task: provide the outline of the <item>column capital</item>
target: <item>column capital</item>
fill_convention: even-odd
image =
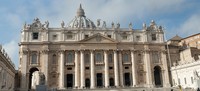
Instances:
[[[67,50],[60,50],[57,52],[62,53],[66,51]]]
[[[23,55],[27,55],[29,51],[27,50],[23,50],[22,53]]]
[[[46,50],[42,50],[41,53],[44,54],[48,54],[49,52],[49,50],[47,48]]]

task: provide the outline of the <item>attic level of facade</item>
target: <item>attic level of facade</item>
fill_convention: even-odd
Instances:
[[[77,14],[69,23],[65,24],[65,23],[63,20],[60,24],[60,27],[55,28],[51,27],[48,26],[50,25],[49,21],[45,21],[44,23],[41,22],[39,18],[35,18],[31,24],[27,24],[25,23],[23,27],[23,31],[35,31],[52,30],[83,30],[119,30],[117,31],[124,30],[129,31],[134,30],[151,31],[163,32],[163,27],[156,24],[154,20],[152,20],[148,27],[144,22],[142,29],[136,29],[132,28],[134,27],[132,23],[131,22],[128,26],[128,28],[121,28],[119,23],[116,24],[112,22],[111,25],[111,27],[107,27],[107,25],[106,21],[101,21],[101,19],[97,19],[96,24],[90,19],[85,16],[85,14],[84,10],[81,5],[80,6],[77,10]]]

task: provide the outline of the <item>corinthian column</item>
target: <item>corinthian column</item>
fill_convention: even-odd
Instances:
[[[78,55],[78,51],[75,51],[75,86],[76,88],[79,87],[79,66]]]
[[[132,69],[132,77],[133,87],[137,86],[136,85],[136,69],[135,71],[136,67],[135,68],[136,63],[134,57],[134,51],[131,51],[131,55]]]
[[[64,89],[64,51],[61,51],[60,56],[60,64],[59,73],[60,71],[59,78],[59,87],[60,89]]]
[[[85,69],[84,56],[84,51],[80,51],[81,58],[80,62],[81,61],[80,67],[81,65],[80,69],[81,67],[81,76],[80,74],[81,78],[81,88],[84,88],[85,86]]]
[[[95,66],[94,63],[95,65],[94,60],[94,54],[92,50],[90,55],[91,59],[90,57],[91,63],[91,88],[95,88],[95,75],[94,66]]]
[[[107,51],[104,51],[104,55],[105,69],[105,87],[108,87],[109,85],[109,72],[108,61],[108,57],[107,59],[108,55],[107,57]]]
[[[115,82],[115,86],[118,87],[119,87],[119,73],[118,64],[117,51],[114,51],[114,72]]]

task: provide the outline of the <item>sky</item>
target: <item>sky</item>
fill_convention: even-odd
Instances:
[[[101,19],[101,21],[106,21],[107,26],[110,27],[112,22],[116,23],[120,23],[120,27],[124,28],[128,28],[130,21],[133,25],[133,29],[142,29],[142,24],[146,23],[148,26],[153,19],[157,25],[163,26],[165,30],[166,40],[171,38],[176,35],[178,35],[181,37],[185,37],[189,36],[193,34],[200,33],[200,0],[0,0],[0,43],[6,51],[15,65],[18,70],[19,61],[19,48],[18,44],[20,41],[20,34],[22,27],[25,23],[30,24],[32,23],[34,18],[38,17],[42,23],[48,20],[49,22],[49,27],[60,27],[61,22],[63,21],[67,24],[76,16],[76,12],[80,4],[82,4],[82,8],[84,9],[86,17],[90,19],[96,24],[97,19]]]

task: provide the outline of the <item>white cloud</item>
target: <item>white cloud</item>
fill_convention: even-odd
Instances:
[[[7,43],[3,44],[3,48],[4,48],[6,53],[8,54],[11,59],[11,61],[13,61],[14,62],[16,67],[18,67],[18,59],[17,61],[18,57],[18,43],[17,45],[16,41],[13,40]]]
[[[115,22],[119,22],[122,24],[128,24],[128,23],[138,19],[143,19],[146,17],[153,15],[160,15],[174,12],[178,12],[184,9],[181,5],[186,1],[182,0],[155,0],[149,0],[145,1],[141,0],[98,0],[95,1],[91,0],[86,0],[83,2],[82,0],[78,0],[74,1],[75,0],[71,0],[67,1],[56,1],[48,2],[51,4],[47,5],[43,4],[42,5],[40,1],[34,1],[33,6],[35,7],[35,11],[31,12],[32,13],[36,13],[32,15],[37,15],[34,17],[38,17],[45,21],[45,20],[49,20],[51,26],[59,27],[62,20],[64,20],[66,25],[71,19],[73,19],[76,14],[76,10],[78,9],[80,3],[82,3],[82,6],[84,9],[87,17],[90,18],[96,23],[96,19],[101,19],[107,21],[108,23]],[[125,21],[128,20],[130,21]]]
[[[179,32],[180,35],[184,37],[189,36],[196,33],[200,33],[200,12],[199,14],[195,14],[190,17],[183,22],[183,24],[182,24],[178,27],[174,30],[178,32]]]

